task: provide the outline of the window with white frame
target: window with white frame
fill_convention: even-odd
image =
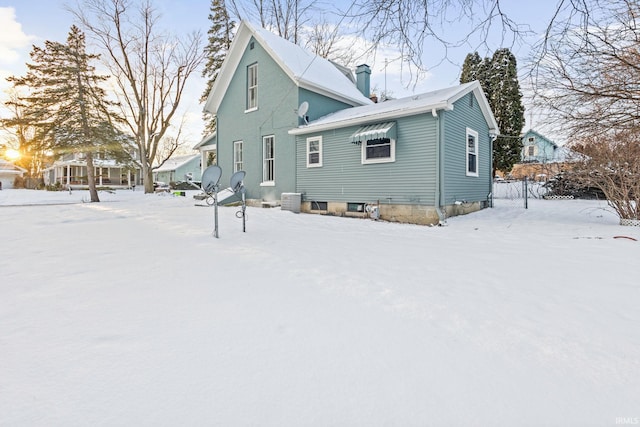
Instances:
[[[395,162],[395,139],[385,138],[377,138],[362,142],[362,164]]]
[[[478,176],[478,132],[471,129],[467,128],[466,133],[466,176]]]
[[[233,159],[234,169],[234,173],[243,170],[243,141],[235,141],[234,144]]]
[[[527,155],[530,156],[535,156],[536,154],[536,147],[537,146],[531,145],[527,147],[528,151]]]
[[[307,167],[322,167],[322,136],[317,136],[315,137],[311,137],[307,139]]]
[[[275,179],[275,140],[274,136],[264,136],[263,139],[263,183],[273,183]]]
[[[247,69],[247,111],[254,110],[258,107],[257,103],[258,95],[258,64],[257,63],[250,65]]]

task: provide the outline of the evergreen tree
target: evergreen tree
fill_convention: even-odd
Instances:
[[[522,149],[521,134],[525,121],[521,92],[517,74],[516,58],[508,48],[496,50],[491,60],[491,67],[488,72],[489,101],[500,130],[500,135],[494,142],[493,165],[494,170],[510,171],[515,163],[519,161]]]
[[[201,103],[207,99],[231,44],[232,38],[232,34],[235,23],[231,19],[225,4],[223,0],[211,0],[210,13],[208,18],[211,22],[211,26],[208,32],[208,43],[204,50],[206,57],[206,62],[202,74],[203,77],[208,79],[206,87],[200,99]],[[205,134],[211,134],[215,129],[215,119],[205,113]]]
[[[127,158],[127,154],[122,144],[128,139],[115,126],[114,115],[110,110],[105,91],[99,86],[109,77],[96,74],[92,61],[98,60],[98,55],[86,53],[85,36],[78,27],[72,26],[65,44],[49,41],[45,42],[44,49],[34,46],[30,55],[33,63],[27,65],[28,70],[25,77],[8,79],[18,86],[26,86],[29,90],[29,95],[24,98],[27,119],[37,128],[37,140],[44,141],[48,149],[56,155],[74,152],[84,153],[87,165],[87,178],[92,202],[99,202],[94,173],[94,159],[105,155],[111,158]]]
[[[479,75],[481,70],[480,70],[483,60],[477,52],[472,53],[469,53],[465,58],[463,65],[460,79],[460,83],[462,84],[470,82],[481,79]]]
[[[493,170],[510,171],[515,163],[519,161],[522,147],[520,136],[525,121],[522,100],[522,95],[517,75],[516,59],[509,49],[504,48],[496,51],[491,58],[481,59],[477,52],[466,56],[461,73],[460,84],[476,80],[480,82],[499,127],[501,134],[494,142],[493,153]]]

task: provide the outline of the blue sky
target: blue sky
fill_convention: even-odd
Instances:
[[[45,40],[64,41],[73,22],[73,16],[65,10],[65,5],[74,5],[76,0],[0,0],[0,24],[4,30],[0,33],[0,91],[8,87],[4,79],[10,75],[22,75],[26,72],[25,63],[29,61],[29,53],[33,44],[41,46]],[[399,61],[389,63],[385,77],[384,67],[385,59],[394,56],[393,47],[375,58],[362,59],[372,67],[371,86],[379,92],[385,88],[395,97],[401,97],[457,84],[461,65],[466,54],[480,48],[479,53],[484,56],[490,55],[492,51],[503,46],[511,48],[522,67],[529,51],[528,43],[535,42],[536,35],[514,45],[509,38],[505,45],[500,40],[500,29],[496,27],[489,37],[490,47],[480,46],[480,39],[470,41],[467,45],[448,52],[449,60],[436,66],[443,54],[440,45],[425,46],[425,64],[431,68],[414,87],[408,74],[401,75]],[[200,30],[204,35],[209,27],[208,17],[210,0],[154,0],[154,4],[162,14],[162,23],[170,27],[171,31],[177,34]],[[552,15],[558,0],[539,0],[535,2],[524,2],[520,0],[502,0],[502,10],[520,24],[529,26],[534,33],[542,32]],[[196,102],[204,83],[194,78],[191,89],[196,99],[185,104],[184,108],[193,112],[194,117],[200,117],[201,106]],[[467,30],[463,23],[449,28],[446,32],[455,38]],[[194,138],[199,139],[198,131],[194,131]],[[531,116],[527,113],[528,122]]]

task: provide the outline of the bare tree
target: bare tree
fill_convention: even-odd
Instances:
[[[573,146],[574,150],[584,155],[583,160],[575,164],[571,173],[572,179],[582,187],[600,189],[604,194],[610,207],[616,212],[621,219],[640,220],[640,135],[636,131],[624,130],[601,136],[589,136]]]
[[[545,40],[539,45],[538,55],[532,75],[536,89],[535,102],[538,108],[548,112],[547,121],[573,138],[607,134],[613,131],[636,130],[640,127],[640,29],[638,19],[640,15],[640,6],[637,1],[617,0],[604,3],[594,0],[580,2],[582,10],[575,9],[564,21],[557,20],[548,28]]]
[[[133,134],[139,151],[146,193],[153,192],[152,173],[160,142],[169,128],[181,101],[187,80],[198,68],[204,59],[201,34],[197,32],[178,38],[165,33],[159,26],[159,17],[150,0],[81,0],[77,7],[71,10],[103,52],[103,57],[113,77],[117,89],[116,94],[129,131]],[[170,156],[179,144],[179,140],[172,150],[167,150],[161,162]]]
[[[313,21],[314,17],[320,10],[316,0],[231,0],[228,7],[232,15],[238,20],[247,19],[259,22],[262,27],[270,30],[282,37],[294,43],[298,44],[302,43],[301,31],[303,27]]]

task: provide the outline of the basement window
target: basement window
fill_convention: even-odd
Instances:
[[[365,205],[364,203],[350,202],[352,203],[347,203],[347,211],[350,212],[354,212],[363,213],[365,210]]]
[[[327,202],[317,201],[310,201],[310,210],[313,211],[326,211],[327,209]]]

